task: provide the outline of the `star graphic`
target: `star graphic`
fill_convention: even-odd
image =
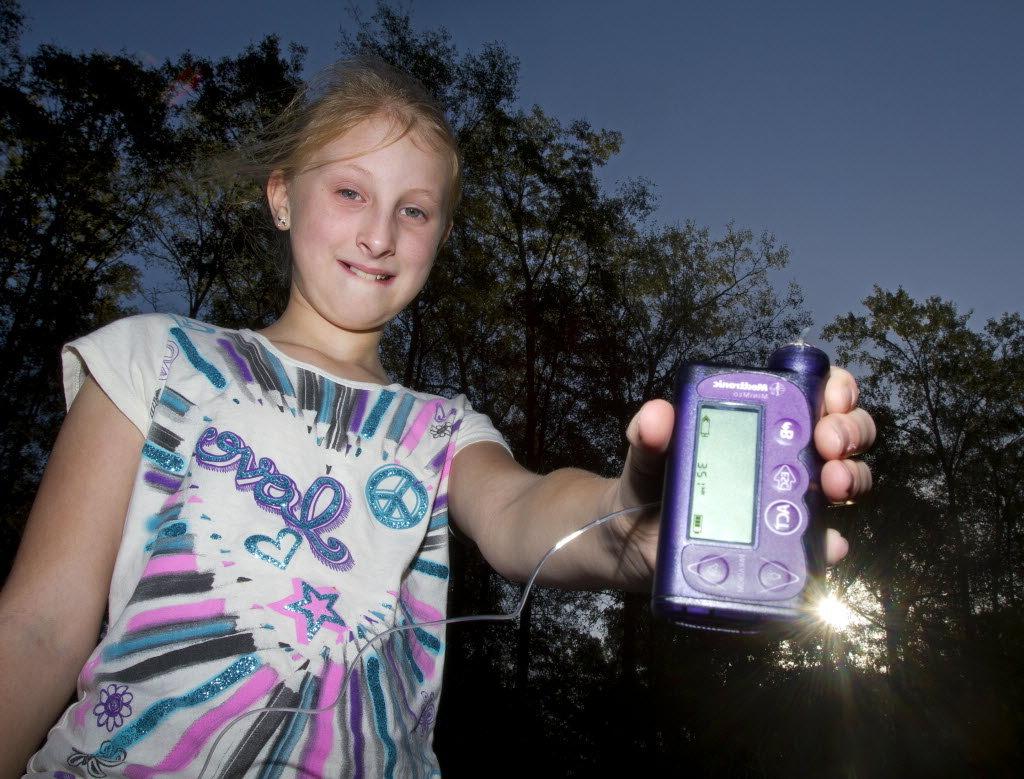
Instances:
[[[351,633],[344,621],[333,608],[340,594],[332,587],[324,586],[319,589],[298,578],[293,578],[293,592],[278,601],[268,604],[269,608],[295,621],[297,640],[303,644],[307,644],[324,628],[334,631],[338,636],[335,643],[339,643]]]

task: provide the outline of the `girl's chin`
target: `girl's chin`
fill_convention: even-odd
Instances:
[[[308,294],[301,284],[293,286],[292,295],[300,298],[307,308],[337,328],[352,332],[372,332],[381,330],[407,307],[413,296],[406,300],[404,295],[399,295],[399,290],[359,279],[353,276],[347,276],[345,284],[339,285],[334,294]]]
[[[358,334],[362,334],[379,333],[397,314],[386,319],[372,318],[364,318],[348,316],[340,317],[324,317],[336,328],[349,333]]]
[[[391,321],[400,314],[404,307],[397,310],[389,308],[375,307],[363,310],[341,309],[336,307],[323,313],[323,317],[340,329],[355,333],[364,333],[379,332]]]

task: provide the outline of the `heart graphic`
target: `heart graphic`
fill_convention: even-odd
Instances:
[[[285,528],[279,531],[274,539],[264,535],[252,535],[245,539],[245,547],[250,553],[284,571],[302,542],[300,534],[293,530]],[[279,552],[282,551],[282,538],[286,536],[292,538],[293,542],[281,560],[261,549],[260,545],[265,543],[271,546]]]

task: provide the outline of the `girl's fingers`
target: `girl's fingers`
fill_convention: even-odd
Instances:
[[[855,408],[848,412],[839,412],[831,413],[821,419],[815,427],[814,436],[816,448],[824,460],[835,460],[851,456],[866,451],[874,443],[876,432],[874,421],[867,412],[859,408]]]
[[[863,462],[856,460],[830,460],[823,465],[821,476],[821,484],[823,492],[830,501],[837,502],[852,500],[864,494],[872,488],[872,477],[869,467]]]
[[[826,384],[824,400],[824,414],[849,412],[856,408],[859,396],[859,389],[856,381],[850,372],[842,368],[832,366]]]
[[[849,549],[849,545],[845,538],[835,529],[830,528],[827,530],[826,543],[826,557],[828,565],[833,565],[839,562],[847,553]]]
[[[871,415],[858,407],[859,389],[853,376],[844,369],[832,366],[826,386],[824,400],[824,416],[815,427],[814,438],[816,449],[825,461],[821,474],[822,489],[826,497],[833,502],[840,502],[854,499],[870,490],[872,483],[871,471],[865,463],[849,458],[870,448],[875,441],[876,427]],[[834,565],[846,555],[849,549],[848,543],[838,531],[829,528],[826,537],[826,558],[829,565]]]

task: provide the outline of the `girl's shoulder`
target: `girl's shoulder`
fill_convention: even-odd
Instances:
[[[232,331],[173,314],[149,313],[122,317],[66,343],[61,354],[63,380],[66,402],[69,408],[88,376],[94,379],[122,412],[146,435],[154,407],[176,359],[182,353],[192,356],[201,368],[207,364],[200,354],[209,352],[210,343],[230,336]]]
[[[68,342],[71,347],[80,342],[90,341],[103,343],[111,346],[128,345],[161,347],[169,339],[185,340],[179,336],[186,335],[191,338],[198,336],[223,336],[237,331],[212,325],[198,320],[174,314],[164,313],[145,313],[125,316],[112,321],[87,334]]]

